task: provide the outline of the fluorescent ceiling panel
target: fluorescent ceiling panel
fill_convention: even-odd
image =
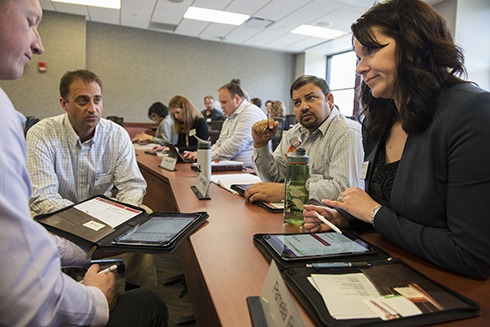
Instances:
[[[297,28],[291,31],[291,33],[296,34],[321,38],[328,39],[333,39],[341,36],[345,33],[344,32],[337,30],[330,29],[319,27],[308,25],[302,25]]]
[[[80,5],[92,6],[105,8],[116,9],[120,9],[121,7],[121,0],[52,0],[50,1],[57,2],[66,3]]]
[[[244,22],[250,18],[250,16],[246,15],[228,12],[215,10],[196,7],[190,6],[184,15],[184,18],[218,23],[234,25],[240,25]]]

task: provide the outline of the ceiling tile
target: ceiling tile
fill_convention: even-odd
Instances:
[[[110,24],[119,25],[120,23],[120,10],[114,9],[95,7],[88,7],[89,17],[90,17],[92,21]]]
[[[43,10],[54,11],[55,11],[54,7],[51,2],[52,1],[46,0],[40,0],[41,7]]]
[[[88,13],[87,6],[68,4],[56,2],[51,2],[52,6],[54,7],[57,12],[80,15],[87,17],[89,17]]]
[[[366,9],[372,5],[372,1],[361,0],[188,0],[177,2],[173,0],[122,0],[121,10],[115,10],[50,2],[50,0],[40,0],[43,10],[54,11],[85,16],[87,20],[182,35],[227,43],[238,44],[266,49],[296,53],[314,45],[329,43],[325,40],[291,34],[290,31],[303,24],[339,29],[350,34],[350,26]],[[222,10],[249,15],[256,18],[271,20],[271,24],[265,27],[237,26],[213,23],[184,19],[183,16],[190,5],[204,8]],[[441,0],[429,0],[429,2],[436,2]]]

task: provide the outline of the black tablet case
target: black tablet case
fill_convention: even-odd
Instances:
[[[477,303],[448,288],[443,285],[432,280],[400,260],[391,258],[387,253],[379,249],[376,254],[355,256],[347,258],[348,262],[365,261],[372,263],[372,268],[361,269],[357,268],[345,268],[325,269],[307,268],[305,264],[315,262],[335,262],[343,261],[339,258],[316,260],[305,260],[290,262],[283,260],[277,253],[263,238],[268,234],[256,234],[253,238],[254,243],[268,260],[275,260],[285,282],[308,312],[314,321],[320,326],[333,326],[337,327],[350,326],[422,326],[480,315],[480,308]],[[384,321],[380,318],[368,319],[357,319],[337,320],[330,315],[321,295],[311,284],[307,279],[312,273],[341,274],[360,272],[362,269],[371,281],[376,280],[375,286],[379,289],[380,282],[386,287],[390,287],[390,283],[396,283],[398,287],[402,283],[406,284],[415,282],[421,284],[423,289],[431,289],[431,295],[436,294],[441,303],[444,303],[445,310]],[[350,233],[368,243],[355,233]]]
[[[280,208],[274,208],[270,206],[266,203],[262,201],[256,201],[252,204],[255,204],[268,211],[268,212],[275,213],[283,213],[284,209]],[[245,184],[234,184],[230,186],[231,189],[235,191],[242,196],[244,196],[245,192],[245,189],[240,186]]]
[[[34,219],[43,225],[48,231],[72,241],[77,244],[85,246],[89,248],[95,247],[103,251],[142,252],[149,253],[169,253],[174,251],[180,244],[184,240],[198,228],[207,220],[208,216],[206,212],[185,213],[165,212],[156,212],[148,215],[142,208],[117,201],[109,198],[103,195],[98,195],[81,202],[88,201],[97,197],[135,209],[143,212],[114,229],[107,235],[99,238],[96,237],[89,240],[73,234],[68,231],[58,228],[49,223],[49,219],[56,215],[62,218],[63,213],[69,210],[78,210],[73,208],[76,204],[69,206],[55,212],[34,217]],[[157,245],[153,246],[133,244],[129,245],[125,244],[113,244],[111,242],[131,229],[157,215],[161,215],[170,216],[175,215],[180,216],[184,215],[197,218],[191,224],[185,227],[185,229],[174,241],[164,245]],[[90,218],[95,221],[98,219]]]

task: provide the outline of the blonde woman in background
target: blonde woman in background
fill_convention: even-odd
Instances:
[[[286,110],[285,106],[283,102],[279,100],[275,100],[277,101],[273,101],[271,109],[271,114],[270,112],[271,117],[285,117],[285,110]]]
[[[189,151],[196,151],[198,140],[194,135],[200,139],[207,140],[208,138],[208,129],[207,124],[201,113],[192,102],[185,97],[180,95],[177,95],[172,98],[169,103],[170,112],[174,121],[174,131],[178,136],[178,140],[175,145],[180,152]]]

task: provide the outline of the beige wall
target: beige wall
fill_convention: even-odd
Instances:
[[[163,33],[90,22],[87,26],[87,67],[99,74],[104,83],[104,93],[105,115],[124,113],[125,119],[131,121],[146,121],[147,108],[155,101],[162,101],[167,104],[173,95],[179,94],[186,96],[199,108],[203,108],[203,97],[209,93],[217,99],[217,88],[228,82],[233,78],[240,78],[244,89],[253,97],[260,97],[264,103],[267,98],[279,99],[289,103],[289,89],[294,77],[294,55],[195,39]]]
[[[79,16],[65,15],[45,11],[42,23],[39,28],[45,49],[45,53],[40,56],[34,56],[33,60],[25,67],[24,75],[16,81],[0,81],[0,85],[8,95],[17,109],[28,116],[46,117],[58,114],[63,112],[59,104],[59,79],[66,71],[85,66],[86,62],[86,34],[85,19]],[[39,61],[47,62],[47,71],[43,73],[38,72],[37,67]]]
[[[264,102],[268,99],[279,99],[288,104],[290,112],[289,87],[294,80],[295,64],[295,55],[206,41],[163,33],[97,23],[85,22],[84,17],[46,12],[39,28],[46,51],[42,56],[36,56],[26,68],[24,76],[16,81],[1,81],[0,85],[7,93],[18,110],[25,114],[43,118],[60,113],[58,83],[64,72],[79,68],[87,68],[98,74],[103,81],[104,111],[103,116],[114,115],[124,116],[125,121],[140,122],[147,122],[147,108],[155,101],[168,102],[172,96],[179,94],[187,96],[200,110],[203,106],[203,97],[209,93],[217,98],[217,88],[233,78],[241,78],[243,88],[253,97],[260,97]],[[37,61],[47,62],[47,73],[37,72]]]

